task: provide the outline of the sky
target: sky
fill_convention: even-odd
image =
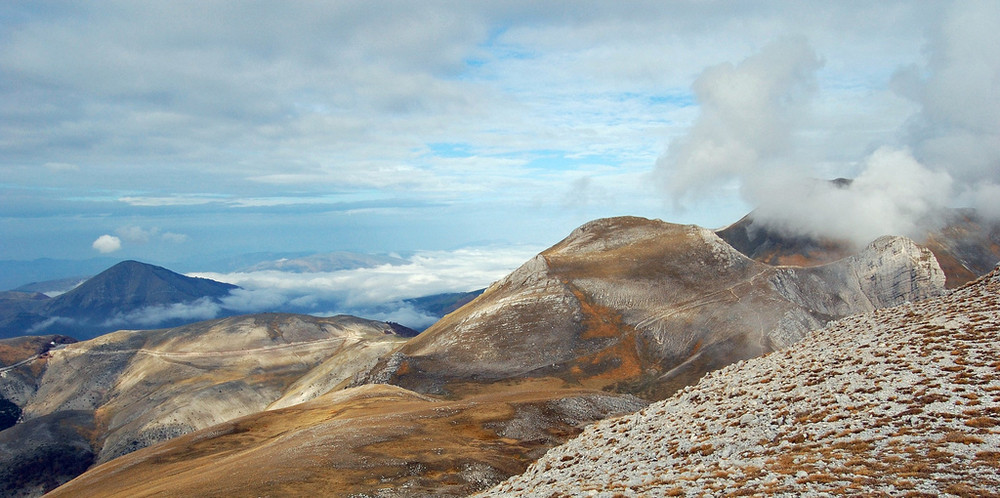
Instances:
[[[913,232],[916,221],[940,206],[972,206],[1000,218],[1000,44],[1000,2],[958,2],[464,1],[133,1],[2,2],[0,11],[0,260],[109,256],[161,263],[193,261],[264,251],[347,251],[461,256],[484,246],[526,259],[587,221],[604,216],[634,215],[717,228],[733,222],[754,208],[777,227],[865,239],[887,232]],[[814,180],[855,177],[849,193]]]

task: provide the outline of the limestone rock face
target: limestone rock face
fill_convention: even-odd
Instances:
[[[495,284],[474,301],[440,321],[354,382],[358,384],[377,379],[427,393],[456,394],[470,384],[484,384],[525,377],[556,377],[567,383],[661,398],[694,381],[707,371],[796,342],[808,331],[843,316],[943,293],[944,277],[933,255],[904,238],[890,237],[877,240],[860,254],[822,266],[808,268],[768,266],[746,257],[708,229],[639,218],[626,217],[597,220],[584,225]]]

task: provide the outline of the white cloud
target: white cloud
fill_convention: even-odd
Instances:
[[[129,242],[136,243],[148,243],[151,237],[155,236],[159,230],[155,228],[147,230],[137,226],[128,226],[117,229],[116,232],[121,238]]]
[[[132,225],[119,228],[116,231],[117,235],[122,239],[128,242],[138,244],[145,244],[158,240],[173,243],[182,243],[186,241],[188,237],[186,235],[172,232],[163,232],[157,227],[144,228],[140,226]]]
[[[970,187],[983,182],[1000,183],[1000,97],[1000,49],[995,42],[1000,23],[1000,3],[988,1],[967,1],[953,3],[925,47],[926,63],[910,65],[899,70],[893,80],[893,87],[898,93],[919,105],[920,110],[910,121],[905,137],[921,161],[936,169],[946,170],[959,182]]]
[[[791,233],[816,235],[848,240],[862,246],[882,235],[890,234],[921,238],[935,220],[934,214],[949,203],[952,180],[946,172],[930,170],[916,161],[909,151],[882,147],[866,159],[862,173],[854,179],[850,187],[840,187],[828,182],[786,176],[784,183],[773,181],[759,187],[758,196],[762,199],[755,213],[758,220]]]
[[[68,163],[62,162],[46,162],[43,166],[47,169],[53,172],[70,172],[79,171],[80,167],[75,164]]]
[[[329,239],[364,241],[388,219],[404,220],[392,247],[364,248],[378,251],[418,249],[431,235],[453,229],[453,238],[432,247],[447,247],[485,237],[480,231],[454,229],[457,211],[481,213],[509,206],[502,223],[480,222],[498,233],[486,237],[539,243],[562,224],[564,191],[588,193],[587,217],[636,214],[686,222],[663,208],[648,181],[617,181],[646,173],[670,141],[676,154],[708,167],[675,169],[675,184],[720,191],[723,199],[703,204],[709,211],[731,206],[714,220],[741,215],[737,189],[716,189],[744,166],[804,157],[836,173],[857,164],[918,105],[931,117],[948,93],[926,75],[953,66],[952,82],[968,74],[969,94],[987,100],[996,93],[976,70],[980,51],[988,68],[996,45],[963,27],[960,15],[940,38],[958,40],[966,30],[969,43],[934,52],[963,63],[918,65],[910,103],[886,90],[893,69],[919,60],[924,34],[943,19],[944,2],[831,2],[820,7],[804,2],[779,0],[725,6],[712,2],[485,2],[428,1],[419,4],[354,1],[315,3],[175,2],[139,5],[129,2],[83,3],[70,8],[37,9],[19,2],[0,4],[0,103],[0,161],[5,183],[25,189],[25,202],[16,203],[18,219],[49,216],[49,223],[21,223],[20,252],[51,254],[53,227],[89,224],[81,233],[97,231],[110,212],[118,226],[151,216],[171,232],[195,234],[215,252],[232,254],[253,243],[255,230],[286,229],[281,238],[324,250],[310,233],[336,230]],[[988,156],[994,151],[983,138],[970,111],[961,114],[963,132],[933,133],[934,141],[907,144],[921,162],[940,169],[933,157]],[[822,91],[823,118],[809,122],[800,99],[782,100],[812,88]],[[775,38],[803,34],[815,54],[764,48]],[[702,73],[695,89],[712,105],[688,139],[679,139],[700,115],[691,84]],[[337,215],[306,217],[296,206],[328,204]],[[800,62],[805,74],[775,72],[781,59]],[[457,158],[434,148],[437,143],[458,143],[466,154]],[[749,92],[755,71],[775,92]],[[457,207],[452,212],[414,212],[431,203]],[[207,247],[170,248],[188,258]],[[236,207],[265,216],[229,216]],[[731,120],[731,128],[712,122],[711,115]],[[615,171],[593,175],[593,163]],[[992,16],[972,16],[988,29]],[[61,174],[37,174],[47,164]],[[706,64],[735,63],[704,72]],[[337,207],[360,199],[371,205]],[[817,71],[810,54],[826,62]],[[89,175],[70,174],[72,163]]]
[[[824,138],[840,144],[845,134],[818,133],[815,129],[822,115],[810,119],[810,101],[816,90],[836,91],[836,87],[819,87],[820,60],[802,40],[787,40],[770,45],[736,65],[723,64],[706,68],[692,85],[700,104],[699,114],[686,133],[673,141],[657,163],[657,175],[673,201],[697,200],[714,195],[735,184],[756,211],[756,220],[790,232],[842,238],[863,244],[885,233],[920,237],[940,221],[939,210],[968,202],[990,216],[1000,210],[991,199],[1000,180],[1000,130],[996,118],[1000,111],[1000,50],[991,42],[1000,23],[1000,3],[966,2],[951,4],[925,51],[926,65],[908,65],[891,76],[894,91],[918,104],[917,111],[901,130],[906,144],[895,143],[887,133],[859,133],[846,138],[875,150],[853,158],[822,144]],[[817,174],[854,177],[849,189],[817,180]],[[861,117],[865,110],[850,108]]]
[[[770,178],[775,170],[789,160],[793,151],[793,134],[798,128],[816,83],[816,72],[821,66],[821,61],[804,38],[790,38],[771,43],[756,54],[735,65],[725,63],[706,68],[695,81],[693,88],[700,104],[700,114],[687,133],[671,142],[666,153],[657,163],[656,175],[672,198],[677,202],[710,193],[732,178]]]
[[[162,240],[172,243],[183,243],[187,241],[189,237],[185,234],[176,233],[172,232],[163,232],[161,235]]]
[[[103,254],[114,252],[120,250],[122,246],[120,238],[106,234],[100,236],[92,243],[92,247]]]
[[[217,317],[222,312],[222,307],[211,298],[205,297],[189,303],[177,303],[166,305],[149,306],[126,313],[120,313],[104,322],[104,326],[135,326],[150,327],[159,325],[172,320],[182,320],[186,322],[191,322],[211,319]]]
[[[408,263],[330,272],[294,273],[269,270],[265,271],[226,274],[202,272],[188,274],[241,286],[222,300],[222,307],[242,312],[258,312],[292,308],[302,312],[324,315],[345,313],[371,318],[393,320],[412,327],[426,327],[428,316],[401,302],[405,299],[447,292],[464,292],[486,287],[522,264],[539,251],[539,247],[517,247],[468,248],[450,251],[422,251],[410,257]]]

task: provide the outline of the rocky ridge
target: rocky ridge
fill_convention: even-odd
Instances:
[[[815,332],[795,346],[709,373],[700,383],[631,415],[598,422],[572,441],[550,451],[526,471],[480,496],[693,496],[697,495],[736,496],[749,494],[815,496],[831,494],[996,496],[1000,485],[1000,305],[1000,273],[1000,269],[948,295],[845,318]]]
[[[933,255],[905,237],[883,237],[855,256],[814,268],[771,267],[744,256],[710,230],[632,217],[601,219],[584,225],[495,284],[468,305],[450,314],[354,382],[386,382],[424,393],[458,395],[470,384],[485,384],[513,379],[555,377],[574,385],[640,395],[649,399],[662,399],[711,370],[791,344],[832,319],[939,294],[944,290],[944,276]]]

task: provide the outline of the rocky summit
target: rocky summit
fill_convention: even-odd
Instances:
[[[511,479],[481,496],[740,496],[745,495],[824,496],[839,494],[873,496],[997,496],[1000,483],[1000,269],[948,295],[846,318],[813,333],[793,347],[710,373],[698,384],[629,416],[600,421],[568,444],[553,449],[521,475]]]

